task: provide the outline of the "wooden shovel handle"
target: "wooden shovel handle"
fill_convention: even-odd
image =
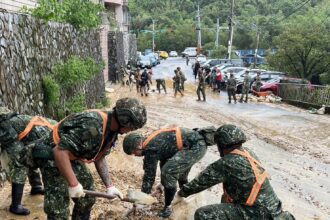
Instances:
[[[106,193],[99,192],[87,190],[84,190],[84,193],[91,196],[98,197],[106,198],[111,200],[116,198],[118,197],[115,197],[111,196]],[[127,198],[124,198],[120,200],[122,201],[129,202],[133,203],[135,202],[131,201]]]

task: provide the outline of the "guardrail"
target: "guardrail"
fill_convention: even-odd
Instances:
[[[330,86],[322,86],[307,84],[282,83],[279,83],[278,88],[278,95],[284,100],[285,100],[304,103],[321,106],[321,105],[330,106]]]

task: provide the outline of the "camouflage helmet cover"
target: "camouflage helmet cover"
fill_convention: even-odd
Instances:
[[[120,125],[124,127],[132,127],[136,129],[141,128],[146,124],[147,118],[147,114],[145,106],[138,100],[134,98],[124,98],[117,100],[115,109],[116,109],[117,118]]]
[[[144,137],[141,133],[137,132],[132,132],[125,136],[125,137],[123,141],[123,149],[125,153],[129,155],[133,154],[133,153],[138,147],[141,143],[143,141]]]
[[[215,133],[214,139],[217,145],[223,147],[221,148],[225,148],[227,146],[239,144],[244,143],[246,140],[247,139],[243,131],[238,127],[234,125],[230,124],[226,124],[218,128],[216,132]]]

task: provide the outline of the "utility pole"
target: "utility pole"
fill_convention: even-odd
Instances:
[[[256,67],[258,52],[259,42],[259,38],[260,34],[258,26],[257,29],[257,37],[256,46],[254,60],[254,69]]]
[[[156,20],[152,19],[152,49],[153,53],[155,49],[155,24]]]
[[[200,16],[201,18],[200,14],[200,10],[199,5],[198,3],[198,9],[197,13],[198,25],[197,29],[198,33],[198,41],[197,50],[198,50],[197,52],[199,53],[202,47],[201,38],[201,25]]]
[[[216,40],[215,45],[217,49],[219,45],[219,29],[220,31],[219,26],[219,18],[217,18],[216,33]]]
[[[233,23],[234,7],[234,0],[231,0],[231,8],[229,20],[229,27],[230,33],[229,33],[228,50],[228,59],[231,60],[231,52],[232,48],[233,34],[233,29],[234,23]]]

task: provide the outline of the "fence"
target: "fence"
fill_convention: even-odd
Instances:
[[[308,84],[302,84],[284,83],[280,83],[278,87],[278,95],[284,100],[297,102],[319,106],[324,105],[328,107],[330,106],[330,86],[320,86]]]

